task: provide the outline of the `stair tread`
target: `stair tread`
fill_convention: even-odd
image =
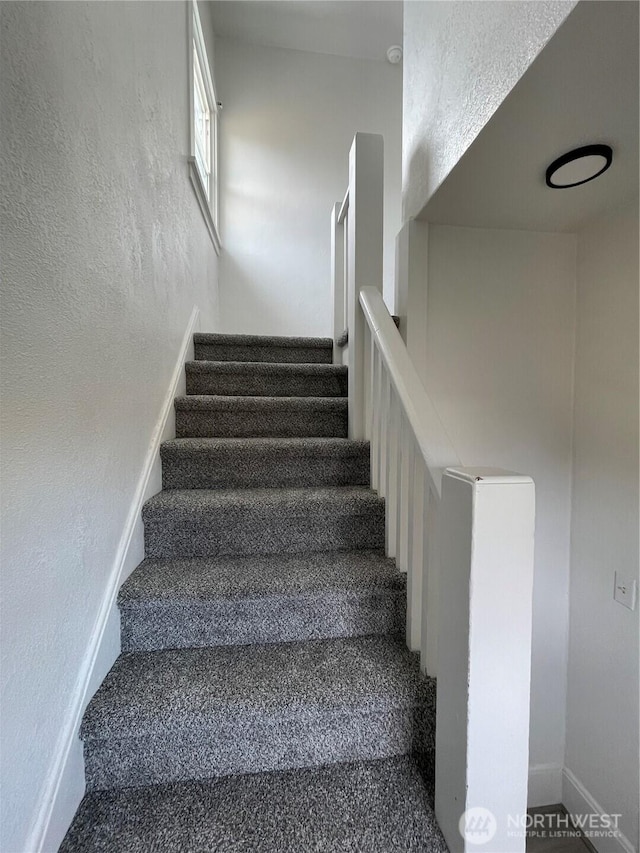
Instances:
[[[177,489],[163,490],[149,499],[143,507],[143,519],[168,511],[193,515],[194,520],[203,513],[207,515],[217,510],[245,511],[260,510],[291,515],[295,513],[305,515],[315,511],[327,516],[341,515],[347,510],[364,514],[373,509],[377,510],[384,504],[384,500],[366,486],[331,486],[324,487],[260,488],[224,489]]]
[[[418,661],[398,636],[379,636],[258,645],[193,648],[129,653],[120,656],[87,707],[81,729],[83,740],[137,737],[181,730],[196,730],[220,724],[221,717],[237,719],[239,727],[250,718],[283,718],[356,707],[370,709],[408,708],[415,704],[420,680]]]
[[[311,411],[347,411],[348,400],[343,397],[274,397],[264,396],[187,395],[175,397],[175,409],[226,410],[236,411],[281,409],[286,408]]]
[[[182,453],[231,451],[255,454],[285,455],[293,452],[297,455],[307,455],[311,456],[324,455],[339,456],[360,454],[369,451],[369,442],[365,440],[354,440],[338,437],[185,437],[167,440],[160,445],[163,450]]]
[[[199,333],[194,333],[194,344],[229,346],[267,346],[301,348],[331,349],[333,345],[332,338],[314,337],[284,336],[267,336],[243,334]]]
[[[411,758],[404,757],[333,765],[320,768],[238,775],[217,779],[128,788],[86,794],[59,853],[88,853],[115,849],[132,853],[161,849],[165,853],[182,853],[187,849],[194,853],[259,850],[265,853],[299,853],[312,850],[393,853],[446,853],[447,849],[431,807],[433,795]]]
[[[216,358],[214,353],[209,352],[205,357],[186,363],[186,394],[191,395],[222,395],[284,397],[345,397],[348,389],[348,372],[345,366],[328,363],[289,361],[248,361],[255,351],[245,347],[247,358],[238,360]],[[285,350],[289,354],[297,353],[297,350]]]
[[[404,590],[406,577],[397,570],[394,561],[375,551],[356,551],[352,552],[327,552],[292,555],[282,554],[263,556],[217,558],[145,559],[131,575],[119,591],[118,602],[120,606],[133,606],[148,603],[204,602],[219,599],[291,596],[335,590],[343,591]]]
[[[162,442],[161,449],[163,485],[164,489],[186,489],[272,487],[337,486],[344,485],[368,485],[370,478],[369,442],[336,437],[183,437]]]
[[[188,373],[205,373],[279,375],[283,376],[300,375],[327,377],[340,376],[345,376],[349,373],[347,366],[331,364],[317,363],[256,362],[241,362],[205,360],[186,361],[185,368]]]

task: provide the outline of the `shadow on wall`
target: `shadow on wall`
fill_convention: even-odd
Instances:
[[[420,198],[425,196],[427,187],[431,185],[433,178],[432,173],[433,169],[427,141],[422,138],[412,153],[409,161],[408,168],[405,169],[403,163],[402,204],[402,221],[405,222],[409,219],[421,219],[422,211],[418,211],[414,216],[408,208],[409,202],[409,194],[408,187],[418,181],[420,185]],[[416,190],[412,186],[411,194],[416,197]]]
[[[279,312],[274,309],[275,302],[270,295],[270,291],[256,286],[255,278],[251,273],[244,270],[239,260],[223,250],[220,260],[221,279],[227,282],[227,286],[221,285],[219,290],[220,310],[226,319],[224,333],[252,334],[252,330],[247,328],[247,318],[243,310],[243,306],[251,306],[253,315],[258,318],[257,322],[265,328],[276,328],[280,320]],[[231,287],[234,293],[229,293]]]
[[[315,326],[329,334],[329,272],[330,268],[328,214],[325,228],[319,218],[312,228],[308,223],[309,214],[303,198],[296,198],[295,193],[289,196],[287,220],[283,228],[282,198],[266,191],[264,185],[249,180],[227,185],[221,220],[224,247],[220,262],[220,300],[225,332],[257,334],[316,334],[315,330],[307,328],[311,317]],[[280,258],[277,264],[264,263],[261,259]],[[324,245],[319,259],[318,234]],[[291,170],[291,164],[283,159],[282,167]],[[269,169],[273,174],[273,162],[269,160]],[[292,181],[283,179],[283,184],[290,185]]]

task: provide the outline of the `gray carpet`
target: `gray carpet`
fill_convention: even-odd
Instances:
[[[388,757],[410,752],[414,748],[426,752],[434,747],[433,723],[429,716],[435,693],[433,683],[420,677],[416,658],[408,652],[402,639],[390,635],[293,643],[180,649],[125,654],[119,658],[85,711],[81,732],[85,747],[85,769],[88,788],[120,787],[211,776],[285,769],[345,761]]]
[[[369,444],[347,440],[346,370],[331,365],[332,340],[196,334],[195,361],[187,366],[187,395],[175,399],[177,439],[162,444],[163,490],[143,506],[146,558],[119,590],[123,651],[85,710],[82,726],[87,791],[61,851],[222,851],[394,851],[446,851],[428,799],[435,765],[435,682],[420,674],[417,660],[405,644],[406,583],[384,552],[385,530],[384,501],[369,489]]]
[[[60,853],[196,853],[227,851],[235,853],[419,853],[446,853],[447,849],[432,812],[432,793],[410,758],[397,758],[366,763],[362,762],[288,772],[257,774],[203,781],[96,792],[85,797],[72,828],[60,849]]]
[[[210,556],[238,554],[270,554],[328,550],[378,549],[385,546],[384,501],[369,489],[361,487],[326,487],[322,488],[210,490],[166,490],[151,498],[144,506],[142,515],[145,533],[145,552],[148,557]]]
[[[161,448],[163,489],[188,489],[274,487],[278,488],[316,486],[369,485],[369,443],[364,441],[352,441],[342,438],[182,438],[164,442]]]
[[[175,399],[176,424],[176,436],[184,437],[348,437],[348,408],[347,399],[343,397],[280,397],[191,395]]]
[[[257,643],[283,642],[401,632],[404,628],[406,603],[405,580],[392,561],[375,551],[323,552],[318,554],[186,559],[146,559],[121,588],[118,600],[121,616],[122,651]]]
[[[205,333],[195,333],[194,339],[195,360],[220,361],[236,361],[283,363],[318,363],[331,364],[333,341],[329,338],[317,338],[239,335],[228,335]]]
[[[254,363],[244,362],[216,362],[200,360],[186,363],[186,378],[187,394],[223,395],[325,397],[338,397],[347,395],[347,367],[329,364]]]

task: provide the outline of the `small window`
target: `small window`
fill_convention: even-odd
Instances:
[[[205,220],[218,253],[220,246],[218,235],[217,137],[218,107],[215,90],[196,1],[192,0],[190,13],[191,19],[190,36],[191,74],[191,141],[190,174]]]

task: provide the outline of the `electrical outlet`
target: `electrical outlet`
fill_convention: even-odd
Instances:
[[[618,572],[615,572],[614,600],[631,610],[635,610],[636,600],[636,593],[637,583],[636,579],[630,579],[621,577]]]

